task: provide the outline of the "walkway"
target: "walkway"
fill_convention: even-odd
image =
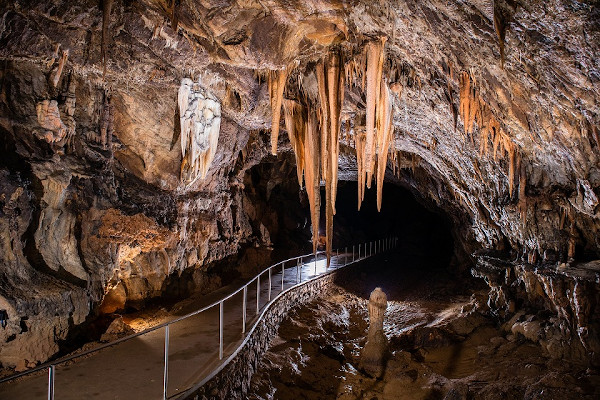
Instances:
[[[352,262],[353,256],[351,251],[332,257],[331,266],[327,269],[324,255],[302,257],[302,264],[298,266],[295,259],[286,262],[282,280],[282,265],[277,263],[249,282],[248,287],[229,291],[234,295],[226,296],[220,311],[220,302],[198,314],[181,319],[174,318],[169,324],[98,351],[65,363],[54,363],[54,399],[162,399],[164,390],[165,335],[168,328],[168,361],[167,398],[173,398],[207,377],[239,347],[246,335],[242,332],[244,317],[244,292],[246,292],[246,322],[245,332],[249,331],[266,305],[284,290]],[[0,399],[48,399],[49,372],[47,368],[35,375],[0,384]],[[383,242],[371,244],[371,255],[383,249]],[[223,312],[222,339],[220,343],[219,313]],[[365,245],[363,243],[361,258],[364,258]],[[354,258],[358,261],[358,245]],[[257,280],[260,290],[257,300]]]

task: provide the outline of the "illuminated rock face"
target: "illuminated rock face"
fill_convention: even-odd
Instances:
[[[370,296],[368,308],[369,310],[369,327],[367,341],[364,348],[361,353],[360,363],[360,367],[367,375],[377,378],[382,377],[385,370],[385,359],[387,354],[388,341],[383,331],[383,326],[385,314],[387,307],[387,296],[379,287],[373,290]]]
[[[458,264],[467,270],[474,251],[502,251],[504,257],[537,265],[599,258],[600,134],[600,84],[598,7],[594,2],[546,1],[452,1],[430,0],[416,2],[318,1],[204,2],[161,1],[82,3],[65,0],[49,2],[13,1],[0,10],[3,22],[0,32],[0,130],[3,207],[1,294],[16,312],[9,331],[0,331],[0,344],[16,333],[19,341],[33,339],[32,329],[21,333],[18,321],[35,313],[43,320],[54,306],[66,322],[71,312],[85,316],[72,319],[75,326],[101,306],[105,297],[138,301],[163,294],[169,277],[205,273],[208,264],[238,252],[240,246],[270,237],[251,216],[260,214],[244,192],[244,174],[278,148],[280,158],[294,150],[311,209],[308,219],[319,221],[321,177],[329,189],[324,200],[329,248],[335,210],[337,179],[357,181],[362,191],[375,178],[380,192],[384,178],[411,189],[424,202],[445,211],[454,222]],[[159,238],[117,239],[99,234],[113,217],[125,224],[131,220]],[[28,289],[42,287],[47,304],[36,308],[37,291]],[[43,361],[56,347],[46,346],[49,350],[28,361]],[[313,237],[319,237],[318,223],[312,224]],[[278,135],[284,124],[288,135]]]

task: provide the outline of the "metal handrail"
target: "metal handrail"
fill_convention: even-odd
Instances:
[[[281,287],[283,291],[285,264],[291,261],[296,261],[297,274],[296,279],[297,283],[287,290],[302,284],[300,266],[302,259],[314,257],[315,269],[318,256],[327,252],[319,251],[312,253],[290,258],[278,262],[264,269],[242,286],[228,295],[206,306],[182,316],[147,329],[85,351],[42,364],[30,370],[11,375],[0,379],[0,384],[48,369],[48,400],[54,400],[54,388],[55,366],[94,353],[165,327],[165,345],[163,383],[163,399],[167,399],[169,332],[169,326],[178,322],[199,314],[219,305],[219,340],[219,360],[223,358],[223,303],[243,291],[244,293],[243,321],[242,334],[246,333],[246,313],[247,289],[253,282],[257,281],[257,315],[260,310],[259,306],[260,278],[265,272],[269,271],[269,301],[263,307],[270,305],[274,300],[270,296],[272,286],[271,277],[271,270],[281,265],[282,273]],[[373,255],[373,244],[375,244],[375,254],[377,254],[377,243],[379,243],[379,252],[384,245],[384,249],[393,247],[392,243],[397,242],[397,238],[387,238],[372,242],[359,244],[358,258],[355,258],[355,245],[352,246],[352,261],[345,260],[345,266],[369,257]],[[367,244],[371,251],[367,254]],[[361,246],[364,250],[361,258]],[[344,253],[347,254],[347,246]],[[254,322],[258,323],[260,319]]]

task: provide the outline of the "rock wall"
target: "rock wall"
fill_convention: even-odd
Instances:
[[[569,267],[563,264],[557,267],[548,265],[536,267],[530,264],[513,264],[490,257],[481,256],[472,271],[475,276],[483,278],[490,287],[489,295],[485,304],[481,304],[482,308],[500,317],[505,323],[505,328],[515,334],[519,334],[534,342],[539,343],[550,356],[557,359],[567,359],[599,366],[600,361],[600,265],[596,262],[580,264],[576,267]]]

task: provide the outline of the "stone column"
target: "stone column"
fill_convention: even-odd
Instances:
[[[382,378],[385,368],[385,357],[387,352],[388,342],[387,338],[383,332],[383,325],[384,317],[387,306],[387,296],[380,288],[376,288],[371,294],[368,308],[369,310],[369,328],[367,340],[364,348],[361,353],[360,363],[359,368],[369,375],[376,378]]]

